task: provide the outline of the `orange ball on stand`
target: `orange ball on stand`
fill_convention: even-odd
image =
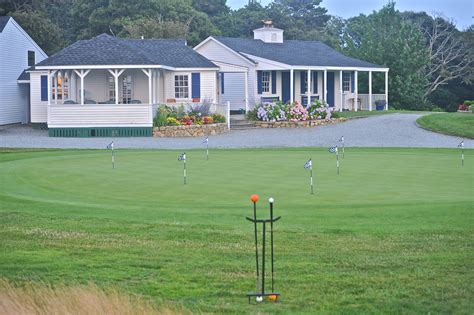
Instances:
[[[253,194],[252,196],[251,194],[250,200],[255,203],[259,200],[259,196],[255,194]]]
[[[278,297],[277,295],[273,294],[274,295],[269,295],[268,298],[269,301],[276,301]]]

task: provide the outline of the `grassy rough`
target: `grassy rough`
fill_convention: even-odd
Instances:
[[[434,114],[423,116],[417,119],[417,123],[426,129],[437,132],[451,135],[474,139],[474,114],[470,113],[444,113],[442,114]]]
[[[474,275],[472,271],[474,233],[473,198],[474,152],[466,149],[466,165],[461,168],[458,149],[348,149],[339,176],[335,175],[335,156],[322,149],[300,149],[230,150],[212,150],[209,162],[202,150],[188,151],[188,185],[182,185],[182,164],[177,161],[178,151],[138,150],[117,150],[117,170],[110,169],[110,152],[99,150],[53,150],[35,151],[5,150],[0,155],[0,275],[17,284],[34,281],[68,285],[94,283],[103,288],[113,286],[125,293],[143,294],[159,305],[169,303],[200,312],[339,313],[470,313],[474,307]],[[261,197],[259,213],[267,214],[265,198],[275,197],[275,212],[283,218],[275,225],[276,287],[282,294],[281,304],[248,305],[244,294],[255,288],[252,225],[243,218],[251,213],[249,195],[257,192]],[[308,174],[302,166],[310,156],[314,159],[316,195],[309,195]]]

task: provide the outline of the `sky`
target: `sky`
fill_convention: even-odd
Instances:
[[[429,14],[440,13],[447,18],[452,19],[458,28],[462,30],[474,23],[474,0],[396,0],[396,8],[401,11],[424,11]],[[361,13],[365,14],[369,14],[373,11],[379,9],[389,1],[387,0],[323,0],[321,5],[327,9],[329,14],[345,18],[356,16]],[[237,9],[247,4],[249,0],[227,0],[227,4],[233,9]],[[262,5],[268,4],[271,0],[261,0]]]

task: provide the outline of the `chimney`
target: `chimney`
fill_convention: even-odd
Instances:
[[[261,40],[264,42],[269,43],[283,43],[283,30],[274,27],[272,21],[270,20],[263,20],[263,27],[254,30],[254,39]]]

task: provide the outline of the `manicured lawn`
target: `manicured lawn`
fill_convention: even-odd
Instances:
[[[437,132],[463,137],[474,139],[474,114],[470,113],[444,113],[442,114],[436,114],[428,115],[421,117],[417,119],[417,123],[421,125],[424,128]]]
[[[110,169],[110,152],[99,150],[3,151],[0,155],[0,276],[18,284],[28,281],[70,285],[91,282],[103,287],[116,286],[125,292],[149,296],[159,305],[166,302],[181,304],[194,311],[247,313],[252,312],[285,313],[447,313],[470,314],[474,308],[473,244],[474,240],[473,191],[474,151],[467,149],[465,166],[461,168],[458,149],[347,149],[340,176],[335,175],[335,156],[322,149],[212,150],[210,160],[206,161],[203,151],[188,151],[188,185],[182,185],[182,165],[177,159],[178,151],[136,150],[117,150],[117,170]],[[253,192],[260,195],[259,213],[266,216],[268,207],[264,201],[270,196],[275,197],[275,213],[283,218],[275,225],[276,287],[283,295],[279,304],[248,305],[245,294],[255,289],[253,226],[244,218],[252,212],[249,197]],[[309,157],[314,158],[316,195],[309,195],[308,173],[302,166]]]

